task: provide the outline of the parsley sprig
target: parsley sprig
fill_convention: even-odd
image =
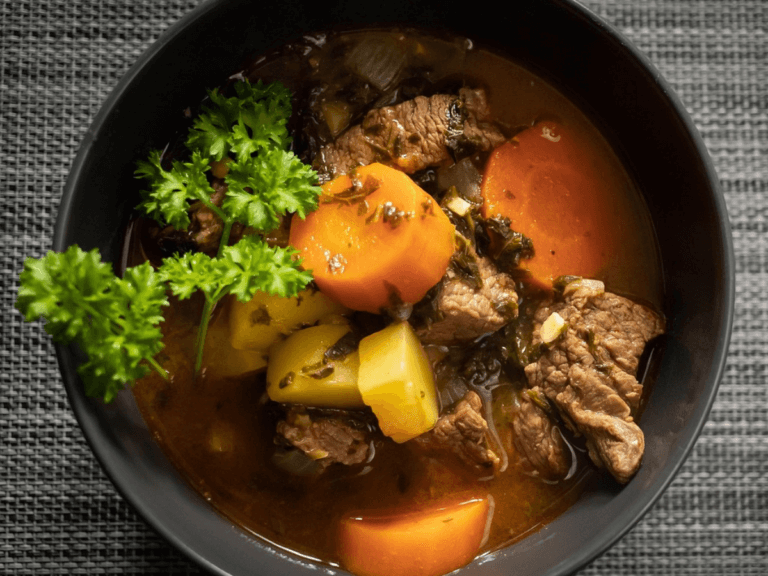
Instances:
[[[217,90],[208,91],[209,102],[195,120],[186,140],[191,160],[187,162],[173,161],[170,170],[164,170],[160,151],[151,153],[148,161],[139,162],[136,176],[149,181],[149,189],[145,190],[139,209],[160,222],[183,228],[189,225],[188,207],[198,199],[213,211],[224,223],[216,262],[206,262],[202,255],[194,258],[176,257],[195,274],[187,274],[183,293],[194,291],[195,284],[206,296],[197,341],[195,370],[201,369],[205,335],[214,305],[230,290],[223,290],[215,298],[208,289],[226,271],[231,285],[254,285],[265,280],[269,292],[293,296],[311,280],[310,275],[297,275],[303,282],[294,286],[289,293],[277,279],[297,272],[300,264],[293,251],[278,255],[275,251],[262,250],[255,267],[239,268],[232,255],[254,255],[255,240],[244,238],[239,244],[245,243],[238,251],[226,250],[232,226],[237,222],[261,232],[268,232],[278,227],[282,216],[293,212],[302,217],[316,209],[320,191],[316,172],[301,162],[288,148],[291,140],[286,126],[291,114],[290,92],[280,83],[259,83],[239,82],[235,85],[236,96],[226,97]],[[206,175],[211,163],[228,159],[226,177],[227,191],[220,207],[210,200],[213,192]],[[178,265],[172,260],[163,264],[179,272]],[[169,281],[176,277],[168,274]]]
[[[232,225],[237,222],[266,233],[278,227],[282,216],[293,211],[302,217],[316,209],[320,191],[316,172],[299,160],[288,148],[291,141],[286,126],[291,113],[290,92],[278,81],[271,84],[240,82],[235,85],[236,96],[227,98],[216,90],[208,91],[209,101],[193,124],[185,143],[192,155],[189,162],[173,161],[170,170],[163,169],[161,151],[152,152],[147,161],[138,162],[136,176],[150,182],[138,209],[160,222],[184,230],[189,224],[188,208],[191,202],[202,201],[225,223],[220,247],[226,246]],[[213,192],[206,175],[211,162],[230,159],[225,179],[227,192],[221,207],[214,205],[210,198]]]
[[[262,291],[286,297],[295,295],[312,280],[312,273],[298,269],[295,265],[295,250],[289,248],[271,247],[254,236],[247,236],[234,245],[225,247],[220,257],[212,258],[202,252],[186,253],[182,256],[165,260],[159,272],[161,276],[168,284],[173,294],[182,300],[188,298],[198,290],[202,291],[206,302],[206,308],[211,310],[226,294],[234,294],[242,303],[251,300],[257,292]],[[198,369],[202,362],[203,340],[211,314],[204,313],[198,333],[196,349],[196,365]]]
[[[88,356],[88,361],[81,365],[78,370],[88,395],[104,397],[105,402],[110,402],[124,385],[147,374],[150,366],[164,373],[153,357],[163,348],[159,324],[162,319],[161,307],[168,305],[165,284],[148,262],[126,270],[123,279],[116,277],[110,264],[102,262],[97,249],[86,253],[77,246],[72,246],[64,253],[50,252],[41,259],[28,258],[20,275],[20,286],[16,305],[28,322],[44,317],[46,330],[56,342],[77,344]]]
[[[258,233],[274,230],[286,214],[295,213],[302,217],[316,208],[320,190],[316,173],[289,150],[290,138],[286,125],[291,113],[291,93],[280,83],[265,84],[242,81],[234,85],[236,95],[228,98],[217,90],[208,92],[208,102],[194,121],[187,138],[188,158],[167,162],[159,150],[152,151],[146,160],[138,162],[135,175],[147,183],[138,210],[161,223],[185,230],[190,224],[190,205],[200,201],[222,220],[224,226],[216,258],[200,252],[167,257],[156,272],[148,262],[126,270],[122,279],[115,276],[110,265],[102,262],[96,250],[85,252],[75,245],[64,252],[26,261],[16,306],[29,321],[44,317],[46,330],[59,342],[76,342],[89,358],[78,370],[88,394],[111,401],[123,385],[144,376],[151,367],[166,376],[154,357],[163,347],[159,325],[162,320],[161,307],[168,305],[166,289],[182,300],[199,290],[206,296],[197,341],[195,369],[200,370],[206,331],[215,304],[229,293],[246,302],[259,290],[290,298],[312,281],[311,273],[301,270],[295,249],[270,247],[256,234],[247,235],[234,245],[229,245],[230,230],[237,221]],[[212,163],[227,160],[226,195],[219,206],[212,199],[214,192],[209,176]]]

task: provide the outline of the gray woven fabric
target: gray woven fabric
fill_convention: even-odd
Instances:
[[[24,255],[38,256],[48,250],[62,186],[82,135],[116,81],[157,35],[197,4],[194,0],[0,0],[0,315],[0,574],[194,574],[198,571],[143,523],[116,493],[88,449],[65,399],[51,344],[39,325],[25,325],[12,307]],[[761,0],[585,0],[585,4],[637,44],[674,86],[704,137],[723,184],[734,232],[737,278],[736,317],[728,365],[718,398],[702,435],[676,481],[640,524],[603,556],[584,569],[581,575],[768,575],[768,353],[768,223],[768,3]]]

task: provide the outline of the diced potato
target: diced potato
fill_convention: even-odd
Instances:
[[[253,299],[246,303],[234,301],[230,309],[229,320],[231,347],[242,350],[261,350],[265,351],[283,335],[287,335],[303,324],[313,324],[328,314],[343,314],[349,310],[332,301],[319,291],[310,289],[300,292],[297,297],[285,298],[261,292],[256,294]]]
[[[298,403],[311,406],[339,408],[358,408],[364,406],[357,384],[359,361],[359,355],[357,350],[341,359],[324,362],[325,352],[351,330],[347,325],[325,324],[297,331],[271,350],[267,375],[267,393],[273,401],[284,403]]]
[[[428,358],[411,326],[406,321],[392,325],[363,339],[359,345],[360,361],[358,384],[364,403],[371,407],[377,418],[382,432],[396,441],[402,443],[430,430],[437,423],[439,409],[434,379]]]
[[[203,365],[208,373],[217,377],[226,377],[237,376],[266,368],[267,364],[266,357],[266,351],[245,349],[241,350],[232,347],[230,337],[229,327],[225,317],[209,326],[206,338],[205,350],[203,358]]]
[[[262,351],[256,350],[239,350],[231,348],[226,353],[211,359],[211,361],[206,363],[210,372],[220,377],[238,376],[244,374],[264,369],[267,365],[266,356]]]

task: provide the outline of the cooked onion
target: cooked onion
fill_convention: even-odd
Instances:
[[[350,51],[346,59],[346,66],[353,72],[380,90],[386,91],[399,76],[406,63],[407,55],[401,43],[391,36],[369,35]]]
[[[438,187],[442,190],[455,186],[460,196],[475,203],[479,203],[482,201],[480,188],[482,179],[482,175],[476,167],[470,158],[465,158],[449,167],[438,169],[437,176]]]

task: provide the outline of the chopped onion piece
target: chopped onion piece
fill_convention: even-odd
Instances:
[[[541,339],[544,344],[549,344],[553,342],[563,334],[568,329],[568,324],[557,312],[553,312],[543,323],[540,329],[540,335]]]
[[[465,216],[472,206],[473,205],[468,202],[462,198],[456,196],[447,201],[446,207],[455,213],[460,216]]]
[[[349,105],[343,102],[337,101],[325,101],[321,106],[324,119],[333,137],[338,136],[349,124],[351,116]]]
[[[371,35],[367,37],[354,47],[348,54],[346,61],[347,68],[380,90],[385,91],[399,76],[406,63],[407,55],[402,44],[392,37]]]

